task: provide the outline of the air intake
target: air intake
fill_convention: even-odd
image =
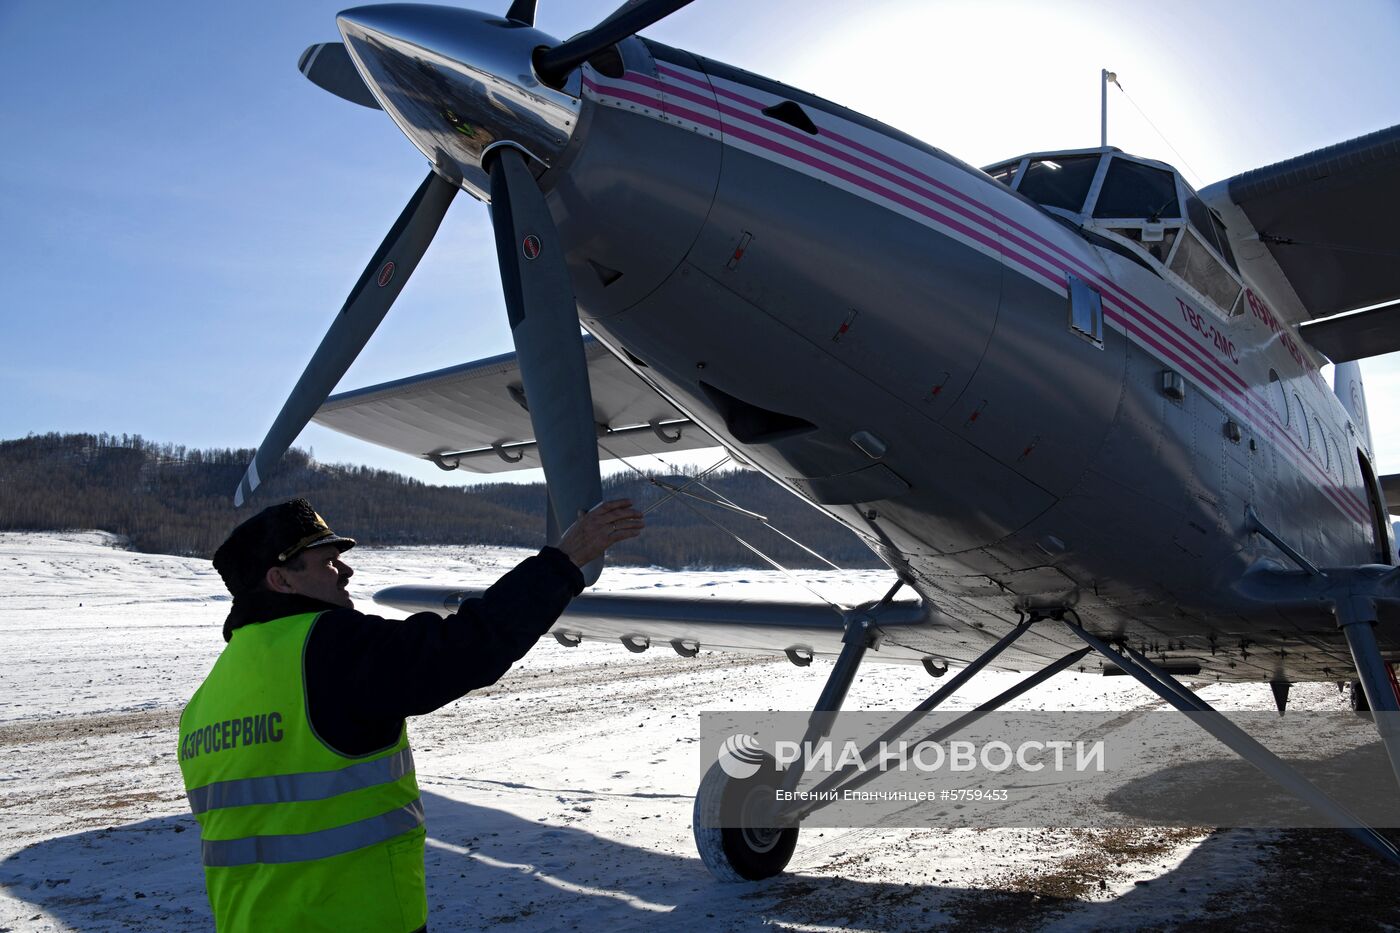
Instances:
[[[815,430],[815,425],[801,418],[759,407],[729,394],[701,380],[700,387],[724,419],[727,430],[735,439],[745,444],[768,443]]]

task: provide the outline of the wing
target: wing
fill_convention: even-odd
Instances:
[[[698,649],[767,654],[785,654],[801,665],[814,656],[837,656],[841,651],[844,620],[840,613],[826,604],[712,597],[687,598],[586,592],[573,600],[551,631],[566,645],[584,638],[623,644],[633,651],[668,645],[686,656]],[[970,636],[923,602],[897,602],[880,613],[880,628],[885,636],[872,658],[876,660],[911,663],[930,658],[930,637],[947,642],[935,657],[943,662],[965,663],[977,654],[977,639]],[[389,587],[374,594],[375,602],[406,612],[432,611],[442,615],[455,611],[463,600],[481,595],[485,590],[413,585]]]
[[[1294,324],[1400,298],[1400,231],[1389,211],[1400,199],[1400,126],[1396,126],[1239,175],[1204,189],[1201,196],[1224,217],[1243,271],[1281,305],[1276,309]],[[1389,340],[1400,330],[1391,326]]]
[[[313,420],[342,433],[437,463],[445,469],[460,468],[477,473],[492,473],[540,467],[515,355],[504,355],[331,396],[315,415]],[[600,425],[599,457],[603,460],[718,446],[716,442],[595,340],[586,337],[585,346],[596,422]]]
[[[1379,482],[1384,498],[1390,506],[1391,513],[1400,512],[1400,474],[1390,474],[1379,477]]]
[[[1335,363],[1340,363],[1400,351],[1400,305],[1391,304],[1355,313],[1342,315],[1301,325],[1300,334]]]

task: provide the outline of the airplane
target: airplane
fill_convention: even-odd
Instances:
[[[702,648],[786,655],[794,665],[835,657],[806,737],[822,737],[865,660],[921,665],[943,685],[910,714],[930,711],[985,668],[1032,673],[1005,700],[1067,669],[1130,675],[1177,710],[1205,714],[1211,708],[1180,680],[1270,683],[1282,713],[1291,683],[1353,681],[1356,705],[1369,708],[1400,779],[1400,712],[1397,549],[1386,501],[1400,501],[1400,476],[1377,476],[1359,359],[1400,349],[1398,233],[1379,208],[1400,194],[1400,125],[1195,189],[1169,164],[1107,147],[1027,153],[980,169],[872,119],[779,82],[636,35],[687,0],[636,0],[564,43],[534,28],[534,0],[515,0],[505,14],[395,3],[341,12],[338,41],[310,46],[299,65],[308,79],[345,100],[383,111],[430,162],[428,173],[362,274],[251,462],[234,498],[242,506],[309,420],[451,469],[488,473],[542,467],[548,484],[547,538],[601,498],[599,461],[717,445],[854,531],[897,575],[892,590],[859,606],[583,593],[552,630],[564,646],[594,638],[693,656]],[[459,189],[489,206],[515,352],[331,396],[405,284]],[[769,807],[741,826],[713,827],[713,808],[754,789],[712,767],[696,796],[695,839],[704,864],[722,881],[778,875],[791,857],[804,811]],[[1392,862],[1400,851],[1222,717],[1197,717],[1210,733]],[[375,600],[405,611],[451,612],[472,590],[396,585]]]

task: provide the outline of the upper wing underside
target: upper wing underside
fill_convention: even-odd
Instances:
[[[1203,191],[1213,202],[1223,194],[1243,212],[1266,252],[1285,277],[1310,318],[1319,318],[1400,298],[1400,229],[1390,211],[1400,198],[1400,126],[1393,127],[1238,175]]]
[[[540,467],[515,354],[503,355],[332,396],[313,417],[315,421],[342,433],[434,462],[449,470],[455,465],[472,472],[491,473]],[[596,423],[601,427],[599,458],[604,460],[717,446],[716,442],[591,337],[584,340]]]
[[[1300,332],[1308,342],[1323,353],[1335,364],[1400,351],[1400,305],[1390,304],[1381,307],[1355,313],[1342,315],[1301,325]]]

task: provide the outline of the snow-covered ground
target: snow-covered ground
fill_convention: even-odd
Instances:
[[[1192,929],[1373,928],[1400,926],[1396,872],[1336,833],[1178,830],[806,830],[785,876],[749,886],[713,882],[695,855],[688,823],[699,773],[697,713],[707,709],[809,709],[830,667],[705,653],[693,659],[590,642],[569,650],[546,639],[497,686],[468,696],[410,726],[429,820],[428,879],[432,929],[644,929],[729,930],[768,926],[794,930],[1188,928]],[[90,532],[0,535],[0,930],[210,929],[194,821],[187,812],[174,750],[178,711],[223,647],[218,628],[230,604],[207,561],[127,552],[107,534]],[[374,590],[392,583],[486,584],[526,553],[506,548],[357,548],[353,594],[367,610]],[[807,596],[777,572],[674,573],[613,568],[601,588],[712,592]],[[1019,709],[1156,708],[1155,700],[1127,679],[1068,674],[1021,698]],[[905,709],[927,693],[929,681],[917,668],[868,665],[852,691],[847,708]],[[863,601],[887,589],[888,574],[857,571],[839,578],[805,573],[808,583],[845,602]],[[1267,685],[1217,686],[1202,691],[1210,702],[1227,709],[1272,709]],[[1294,687],[1292,708],[1336,709],[1344,702],[1330,684]],[[1009,685],[1016,675],[990,674],[948,707],[968,709]]]

